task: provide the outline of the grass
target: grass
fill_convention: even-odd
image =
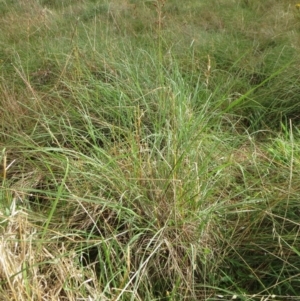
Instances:
[[[0,300],[278,300],[297,299],[300,294],[299,235],[299,114],[299,9],[288,1],[204,1],[186,0],[131,1],[119,0],[98,2],[92,1],[2,1],[0,7],[0,77],[0,162],[1,171],[0,210]]]

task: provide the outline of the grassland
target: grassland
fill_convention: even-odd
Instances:
[[[280,0],[165,0],[150,1],[136,0],[70,1],[46,0],[0,0],[0,220],[0,301],[75,300],[97,301],[108,300],[250,300],[299,300],[300,292],[300,176],[300,104],[299,100],[300,40],[300,12],[293,1]]]

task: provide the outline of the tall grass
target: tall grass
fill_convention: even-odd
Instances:
[[[0,67],[1,76],[0,111],[1,182],[0,199],[0,300],[284,300],[299,296],[299,175],[298,86],[298,11],[286,1],[187,1],[183,3],[173,0],[151,2],[114,0],[97,3],[93,1],[21,1],[17,2],[3,1],[0,24],[2,45]]]

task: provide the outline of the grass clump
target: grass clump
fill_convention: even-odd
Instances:
[[[221,3],[217,1],[186,1],[184,5],[175,0],[145,2],[114,0],[99,4],[93,1],[73,1],[5,2],[1,20],[3,46],[1,51],[0,136],[1,155],[0,228],[0,300],[220,300],[282,300],[300,295],[298,251],[299,145],[297,91],[299,48],[297,44],[298,11],[285,1],[232,1]]]

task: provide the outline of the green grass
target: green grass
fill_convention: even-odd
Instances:
[[[197,1],[193,0],[125,1],[16,1],[0,0],[0,92],[0,184],[0,300],[250,300],[286,300],[300,296],[299,233],[300,159],[299,128],[299,31],[300,11],[288,1]]]

